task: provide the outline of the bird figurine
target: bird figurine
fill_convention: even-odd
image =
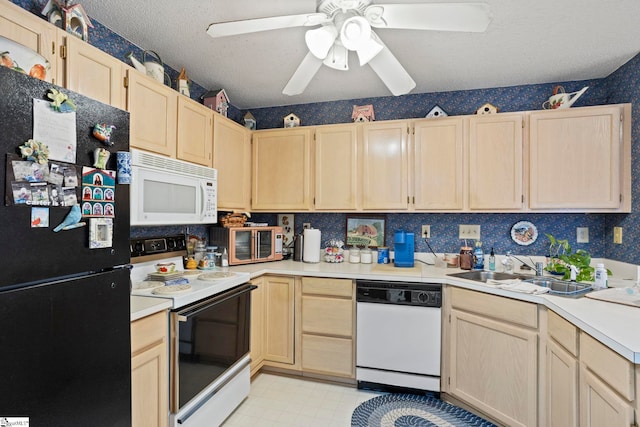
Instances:
[[[65,218],[58,226],[53,229],[54,232],[58,232],[62,230],[67,230],[79,227],[86,225],[85,223],[81,223],[80,220],[82,216],[81,213],[80,206],[77,204],[71,207],[71,209]]]
[[[110,139],[113,131],[117,127],[113,125],[108,125],[104,123],[100,123],[95,125],[93,129],[93,136],[97,139],[102,142],[106,145],[109,146],[113,145],[113,141],[112,143]]]
[[[64,113],[76,111],[76,107],[77,108],[71,99],[69,99],[67,95],[55,89],[51,88],[48,92],[47,97],[52,100],[51,107],[56,111]]]

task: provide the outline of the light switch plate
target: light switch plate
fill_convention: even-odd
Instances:
[[[576,239],[577,243],[589,243],[589,228],[587,227],[577,227],[576,235]]]
[[[471,225],[459,224],[459,239],[469,239],[480,240],[480,225]]]
[[[618,244],[622,244],[622,227],[614,227],[613,234],[613,243]]]

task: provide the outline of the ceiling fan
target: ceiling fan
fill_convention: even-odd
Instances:
[[[393,54],[373,31],[371,27],[378,28],[447,31],[484,32],[490,21],[489,6],[484,3],[432,3],[410,4],[372,4],[372,0],[318,0],[317,12],[313,13],[214,23],[208,27],[207,32],[211,37],[221,37],[300,26],[320,26],[306,31],[305,40],[309,51],[283,90],[285,95],[296,95],[302,93],[323,64],[338,70],[348,70],[348,51],[356,51],[360,66],[369,64],[392,93],[397,96],[408,93],[417,85]]]

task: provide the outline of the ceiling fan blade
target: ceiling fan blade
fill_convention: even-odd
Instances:
[[[325,13],[308,13],[306,14],[272,17],[244,20],[224,22],[211,24],[207,29],[207,33],[214,38],[279,29],[304,26],[314,26],[331,21]]]
[[[491,19],[489,6],[484,3],[424,3],[422,4],[396,4],[372,5],[365,9],[364,15],[372,26],[378,28],[405,29],[447,31],[478,32],[484,32],[488,26]]]
[[[397,59],[386,46],[380,52],[368,62],[369,64],[392,93],[393,95],[397,96],[406,94],[412,90],[416,85],[415,81],[411,77]]]
[[[321,66],[322,66],[323,60],[316,57],[313,53],[309,52],[305,57],[281,93],[291,96],[301,94],[306,88]]]

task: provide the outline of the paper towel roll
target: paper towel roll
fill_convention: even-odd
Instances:
[[[303,243],[304,247],[303,252],[303,262],[316,263],[320,262],[321,234],[320,230],[316,229],[305,229],[303,235],[304,236]]]

